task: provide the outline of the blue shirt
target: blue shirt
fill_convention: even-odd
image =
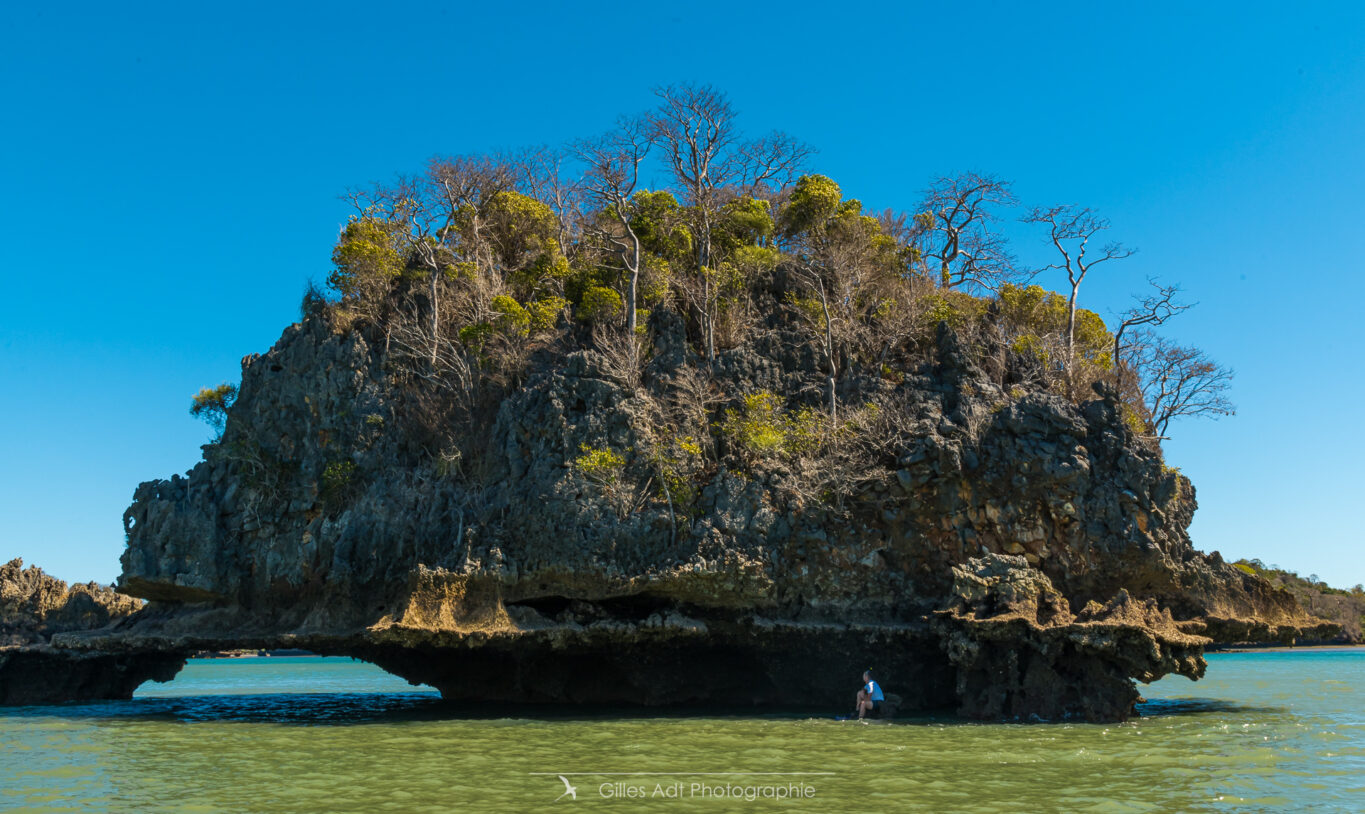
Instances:
[[[884,699],[883,693],[879,685],[874,681],[869,681],[865,687],[869,700],[874,701],[883,701]]]

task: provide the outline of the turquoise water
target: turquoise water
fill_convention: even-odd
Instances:
[[[1167,679],[1145,688],[1145,718],[1123,725],[1049,724],[1009,725],[926,718],[871,725],[794,717],[538,716],[497,708],[480,711],[447,706],[433,693],[348,659],[305,658],[193,661],[172,684],[147,684],[131,702],[0,709],[0,808],[10,810],[103,812],[395,812],[534,811],[592,807],[617,811],[885,811],[968,812],[1365,811],[1365,650],[1274,652],[1211,655],[1206,680]],[[555,799],[566,792],[561,772],[576,789],[576,799]]]

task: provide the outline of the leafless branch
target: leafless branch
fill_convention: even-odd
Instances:
[[[973,172],[939,178],[927,189],[921,206],[920,251],[923,258],[936,264],[942,288],[975,287],[996,291],[1002,283],[1019,279],[1022,275],[1004,237],[992,227],[998,219],[997,210],[1017,205],[1010,183],[991,175]]]
[[[1165,437],[1170,423],[1177,418],[1189,416],[1217,417],[1235,415],[1235,408],[1227,396],[1234,373],[1210,359],[1200,349],[1180,345],[1144,330],[1141,341],[1137,342],[1133,365],[1138,374],[1140,390],[1149,413],[1148,424],[1154,436]]]
[[[1123,340],[1128,332],[1161,325],[1172,317],[1192,307],[1195,303],[1184,304],[1176,301],[1181,289],[1178,284],[1162,285],[1154,277],[1147,280],[1155,291],[1144,297],[1138,298],[1138,302],[1124,313],[1114,333],[1113,362],[1116,388],[1121,388],[1124,365],[1122,361],[1122,354],[1128,347]]]
[[[623,117],[615,130],[596,139],[576,142],[570,149],[587,167],[582,186],[587,195],[610,219],[613,228],[588,227],[591,232],[609,247],[622,263],[627,273],[625,297],[625,324],[627,332],[633,335],[637,326],[637,295],[642,259],[641,241],[632,224],[638,210],[634,196],[639,184],[641,166],[653,145],[655,136],[652,124],[645,117]]]
[[[1135,251],[1115,242],[1104,244],[1096,254],[1087,257],[1092,239],[1110,227],[1109,220],[1098,217],[1091,209],[1064,205],[1048,207],[1036,207],[1021,220],[1026,223],[1040,224],[1047,228],[1049,239],[1061,258],[1045,268],[1065,271],[1069,283],[1068,320],[1066,338],[1068,381],[1074,383],[1076,303],[1080,286],[1093,267],[1102,263],[1131,256]]]

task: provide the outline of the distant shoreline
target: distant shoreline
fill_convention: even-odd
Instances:
[[[1294,645],[1243,643],[1231,645],[1213,645],[1205,648],[1205,653],[1289,652],[1307,650],[1323,652],[1365,650],[1365,643],[1353,644],[1328,642]],[[190,659],[201,660],[226,660],[311,657],[320,658],[324,655],[308,651],[283,649],[279,650],[206,651],[192,655]]]
[[[1289,652],[1311,650],[1317,652],[1328,652],[1365,650],[1365,643],[1358,644],[1327,643],[1291,645],[1261,645],[1253,643],[1230,645],[1216,645],[1204,648],[1207,654],[1220,653]],[[310,657],[322,659],[325,655],[306,651],[282,650],[272,651],[211,651],[199,653],[189,657],[194,660],[230,660]]]
[[[1291,645],[1258,645],[1253,643],[1224,646],[1205,647],[1205,653],[1237,653],[1260,652],[1287,652],[1309,650],[1323,652],[1365,650],[1365,644],[1353,644],[1331,643]]]
[[[294,657],[322,657],[322,655],[311,651],[287,649],[278,649],[276,650],[239,650],[217,651],[203,651],[193,654],[189,658],[195,660],[231,660]]]

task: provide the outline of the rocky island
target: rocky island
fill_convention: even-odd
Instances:
[[[874,663],[916,691],[904,693],[910,709],[958,706],[967,715],[1125,717],[1137,698],[1130,679],[1202,674],[1202,638],[1292,638],[1319,624],[1258,578],[1194,550],[1184,532],[1195,506],[1192,486],[1133,437],[1110,393],[1077,405],[1042,392],[1011,399],[962,350],[952,330],[938,329],[932,361],[897,385],[873,378],[863,384],[901,406],[905,427],[880,467],[852,473],[846,495],[809,495],[793,460],[761,474],[718,471],[700,488],[687,511],[654,496],[624,514],[615,499],[643,492],[653,467],[625,465],[610,490],[574,466],[584,448],[643,449],[651,400],[664,400],[696,360],[656,355],[633,394],[593,349],[552,357],[501,405],[488,440],[490,475],[473,489],[460,474],[405,458],[394,427],[404,420],[376,349],[357,333],[339,334],[321,317],[290,328],[271,352],[249,360],[223,437],[188,476],[143,484],[126,516],[129,538],[120,590],[151,600],[147,608],[102,633],[57,635],[62,647],[134,659],[206,649],[295,647],[362,658],[454,698],[591,703],[841,705],[849,664]],[[763,385],[780,388],[781,362],[738,348],[718,360],[738,403]],[[659,344],[683,343],[681,320],[661,311],[651,318]],[[336,459],[356,464],[343,498],[326,481]],[[277,468],[266,473],[224,453],[236,443]]]
[[[1141,347],[1069,298],[1020,282],[986,226],[989,207],[1012,205],[1007,185],[978,175],[940,180],[913,219],[870,215],[826,176],[796,174],[801,148],[779,136],[698,146],[687,124],[700,90],[679,88],[652,117],[569,150],[583,170],[571,196],[537,155],[434,160],[422,175],[352,196],[358,209],[338,240],[329,292],[309,291],[301,316],[268,352],[243,359],[240,383],[201,392],[195,410],[222,423],[191,472],[141,484],[125,517],[128,544],[117,589],[148,604],[91,631],[55,630],[41,644],[72,664],[124,664],[123,694],[197,650],[296,648],[363,659],[457,700],[509,702],[847,709],[850,677],[873,664],[909,710],[950,709],[971,717],[1121,720],[1133,714],[1140,682],[1175,673],[1199,679],[1208,641],[1289,640],[1333,631],[1259,576],[1197,551],[1186,533],[1197,504],[1193,484],[1164,460],[1159,441],[1174,413],[1142,388],[1163,361],[1158,338]],[[1088,240],[1107,226],[1084,211],[1034,210],[1058,249]],[[635,182],[650,147],[664,155],[674,187],[647,192]],[[8,703],[111,691],[72,679],[40,699],[9,690]],[[697,150],[733,174],[697,174]]]

